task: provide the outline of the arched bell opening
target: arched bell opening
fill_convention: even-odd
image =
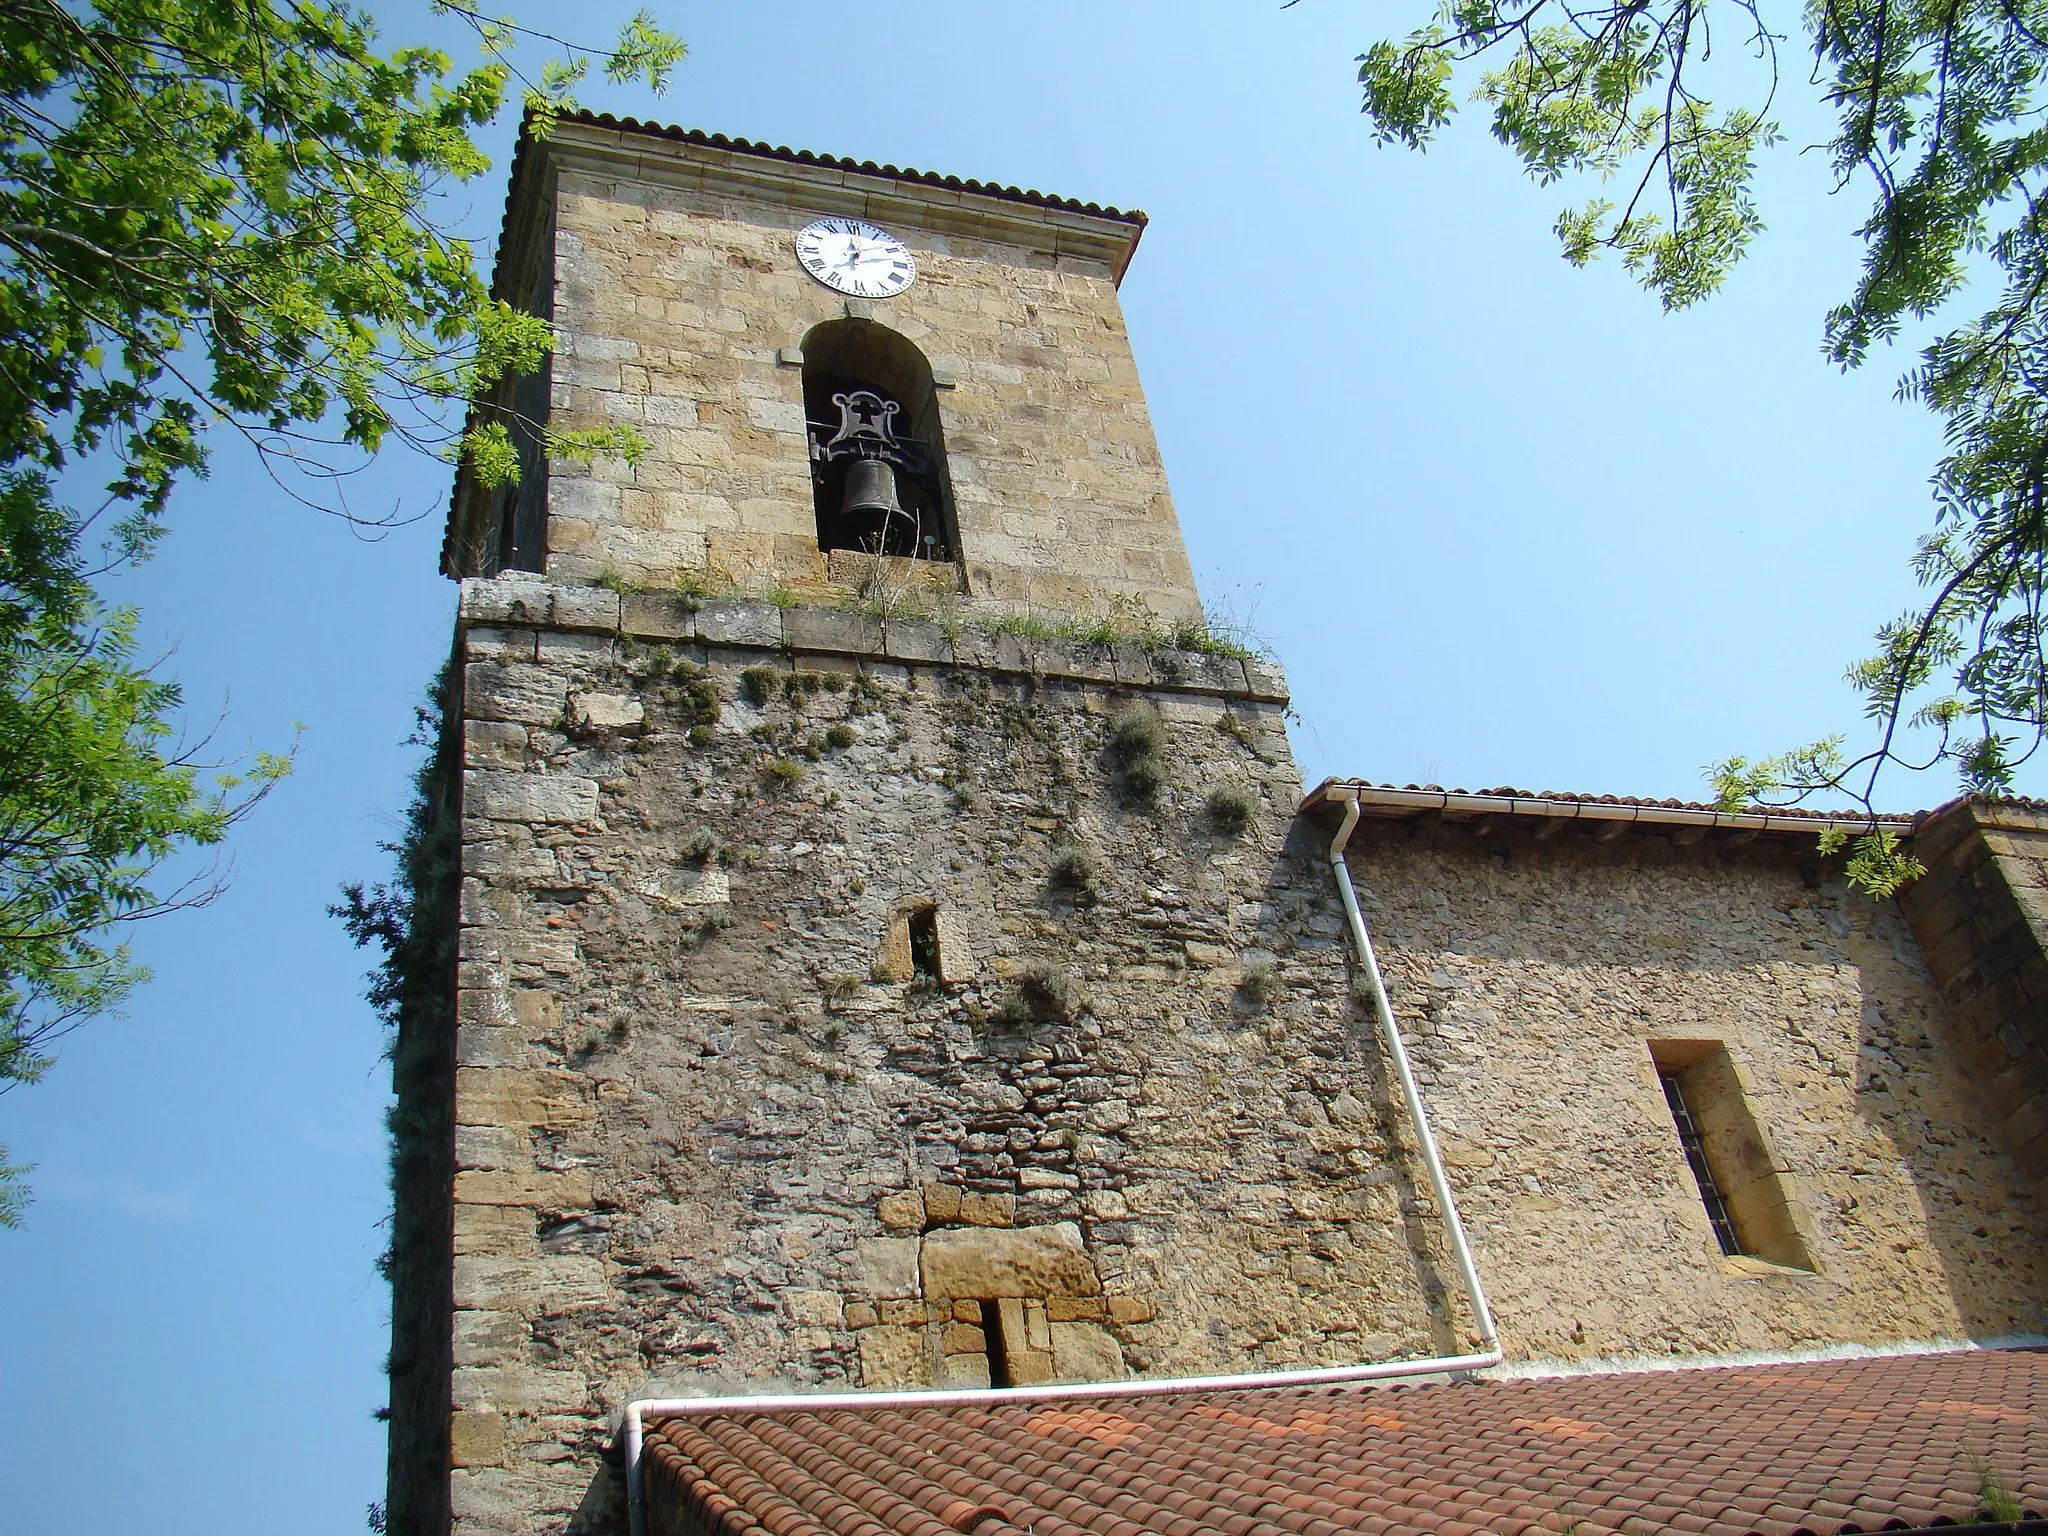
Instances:
[[[803,384],[819,548],[931,560],[954,561],[958,549],[932,368],[914,343],[884,326],[868,320],[848,319],[819,324],[803,340]]]

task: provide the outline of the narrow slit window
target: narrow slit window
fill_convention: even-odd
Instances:
[[[1007,1387],[1013,1385],[1009,1368],[1009,1343],[1004,1336],[1000,1302],[992,1300],[985,1300],[980,1303],[981,1321],[987,1356],[991,1387]]]
[[[1748,1101],[1743,1076],[1724,1041],[1693,1038],[1646,1041],[1685,1158],[1722,1256],[1756,1259],[1810,1273],[1817,1271],[1795,1187],[1785,1179],[1786,1168],[1772,1151],[1769,1135]]]
[[[1724,1255],[1738,1256],[1744,1253],[1731,1213],[1707,1156],[1704,1139],[1687,1101],[1680,1073],[1675,1071],[1659,1071],[1660,1080],[1677,1129],[1682,1148],[1695,1179],[1715,1235]]]
[[[913,972],[915,976],[937,982],[943,979],[936,907],[928,906],[913,910],[908,916],[908,939]]]

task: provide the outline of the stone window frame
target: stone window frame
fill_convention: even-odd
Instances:
[[[1754,1114],[1755,1091],[1735,1052],[1720,1037],[1651,1038],[1645,1042],[1661,1100],[1665,1098],[1663,1079],[1674,1078],[1696,1124],[1703,1153],[1741,1249],[1725,1258],[1728,1263],[1763,1263],[1788,1272],[1818,1274],[1819,1267],[1794,1173],[1773,1150],[1768,1134]],[[1688,1165],[1687,1185],[1711,1222],[1705,1189],[1693,1178]],[[1676,1140],[1680,1134],[1668,1101],[1664,1122]]]
[[[881,967],[893,981],[904,982],[926,979],[941,985],[956,985],[971,979],[975,970],[970,949],[952,908],[932,896],[917,896],[900,899],[892,909],[882,951]],[[931,922],[931,969],[919,965],[914,934],[920,919],[928,914]]]

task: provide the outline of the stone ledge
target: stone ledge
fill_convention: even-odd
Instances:
[[[618,632],[621,619],[621,595],[605,587],[561,585],[533,577],[519,578],[502,577],[490,580],[465,579],[461,583],[460,618],[466,624],[531,627],[573,631]]]
[[[792,655],[831,655],[886,662],[958,666],[1154,692],[1202,694],[1284,704],[1290,699],[1283,669],[1264,660],[1122,643],[1111,645],[993,631],[973,624],[952,633],[939,624],[917,619],[881,619],[849,610],[821,607],[780,608],[765,601],[727,598],[696,600],[674,593],[619,595],[605,588],[560,585],[528,576],[462,580],[459,621],[464,627],[521,627],[613,635],[659,643],[699,643],[746,650],[770,650]]]

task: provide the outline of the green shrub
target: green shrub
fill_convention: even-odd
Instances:
[[[1986,1461],[1972,1456],[1980,1487],[1980,1507],[1977,1517],[1980,1523],[2014,1524],[2027,1517],[2027,1511],[1996,1468]]]
[[[1129,794],[1137,800],[1148,801],[1154,798],[1165,781],[1163,765],[1156,759],[1144,758],[1123,765],[1121,782]]]
[[[706,865],[718,854],[721,844],[719,837],[708,828],[702,828],[684,841],[679,851],[684,862],[700,866]]]
[[[675,676],[687,679],[681,690],[681,699],[689,718],[698,724],[711,725],[720,720],[721,708],[716,684],[709,678],[684,661],[675,670]]]
[[[807,771],[802,764],[787,758],[779,758],[768,762],[761,771],[764,777],[768,779],[773,787],[784,789],[791,788],[803,780]]]
[[[828,746],[835,750],[845,750],[855,745],[856,734],[852,727],[842,722],[832,725],[825,733],[825,740]]]
[[[710,725],[699,724],[691,727],[687,734],[687,740],[691,746],[699,749],[708,748],[715,740],[715,733]]]

